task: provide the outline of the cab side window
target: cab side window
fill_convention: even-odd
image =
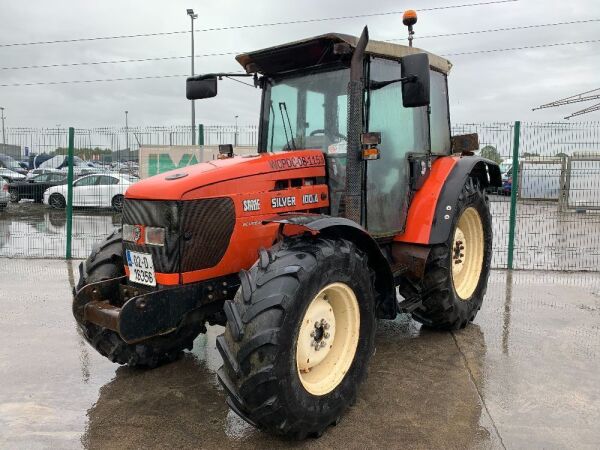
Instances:
[[[432,143],[431,148],[433,154],[450,154],[450,125],[448,105],[448,97],[447,80],[446,75],[435,71],[431,71],[430,86],[431,116],[430,120],[431,124],[431,139]]]

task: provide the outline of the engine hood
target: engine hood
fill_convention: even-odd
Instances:
[[[196,189],[218,183],[231,180],[242,180],[247,177],[250,183],[252,177],[264,174],[275,174],[279,172],[298,171],[309,168],[321,168],[324,176],[325,159],[322,150],[297,150],[278,153],[261,153],[256,155],[240,156],[197,164],[162,173],[140,181],[134,184],[127,189],[125,196],[131,199],[160,200],[180,200],[184,198],[185,194]]]

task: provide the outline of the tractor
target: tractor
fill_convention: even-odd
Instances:
[[[86,340],[100,353],[115,363],[150,368],[175,360],[209,324],[226,327],[215,343],[224,362],[217,375],[226,393],[228,406],[247,422],[269,433],[296,439],[320,435],[354,403],[375,349],[375,332],[379,319],[394,320],[401,312],[430,328],[451,330],[463,328],[475,318],[485,295],[492,252],[492,227],[486,188],[502,186],[498,165],[473,153],[478,147],[477,135],[451,137],[447,85],[450,61],[413,47],[370,40],[366,26],[359,37],[331,33],[236,56],[245,72],[208,74],[186,79],[186,98],[196,100],[216,96],[220,78],[247,76],[262,93],[257,154],[236,156],[231,145],[221,145],[216,159],[150,177],[128,187],[123,204],[122,227],[100,243],[82,263],[72,311]]]

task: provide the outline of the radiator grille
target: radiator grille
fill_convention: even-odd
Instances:
[[[161,273],[172,273],[185,272],[213,267],[220,261],[228,247],[235,223],[235,211],[233,201],[229,198],[217,198],[186,201],[157,201],[125,199],[123,213],[123,223],[132,224],[140,224],[166,228],[165,246],[139,245],[129,242],[124,242],[124,249],[152,254],[155,270]]]
[[[182,272],[213,267],[220,261],[228,247],[235,223],[235,211],[233,201],[229,198],[216,198],[188,201],[182,202],[181,216],[182,251],[181,268]]]

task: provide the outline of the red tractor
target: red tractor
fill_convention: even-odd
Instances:
[[[339,34],[329,34],[236,56],[245,74],[210,74],[187,79],[187,99],[215,97],[220,77],[250,76],[262,93],[258,154],[235,157],[230,146],[223,146],[220,159],[160,174],[132,185],[125,194],[122,228],[95,247],[82,266],[72,310],[86,339],[96,350],[116,363],[150,368],[175,359],[210,323],[226,326],[216,343],[224,363],[217,373],[231,409],[248,422],[271,433],[298,438],[321,435],[354,402],[375,347],[377,319],[393,319],[400,313],[410,313],[414,319],[434,329],[464,328],[480,310],[486,289],[492,250],[492,229],[486,188],[502,186],[497,164],[473,155],[476,139],[451,139],[447,89],[450,61],[415,48],[369,40],[366,27],[360,38]]]

